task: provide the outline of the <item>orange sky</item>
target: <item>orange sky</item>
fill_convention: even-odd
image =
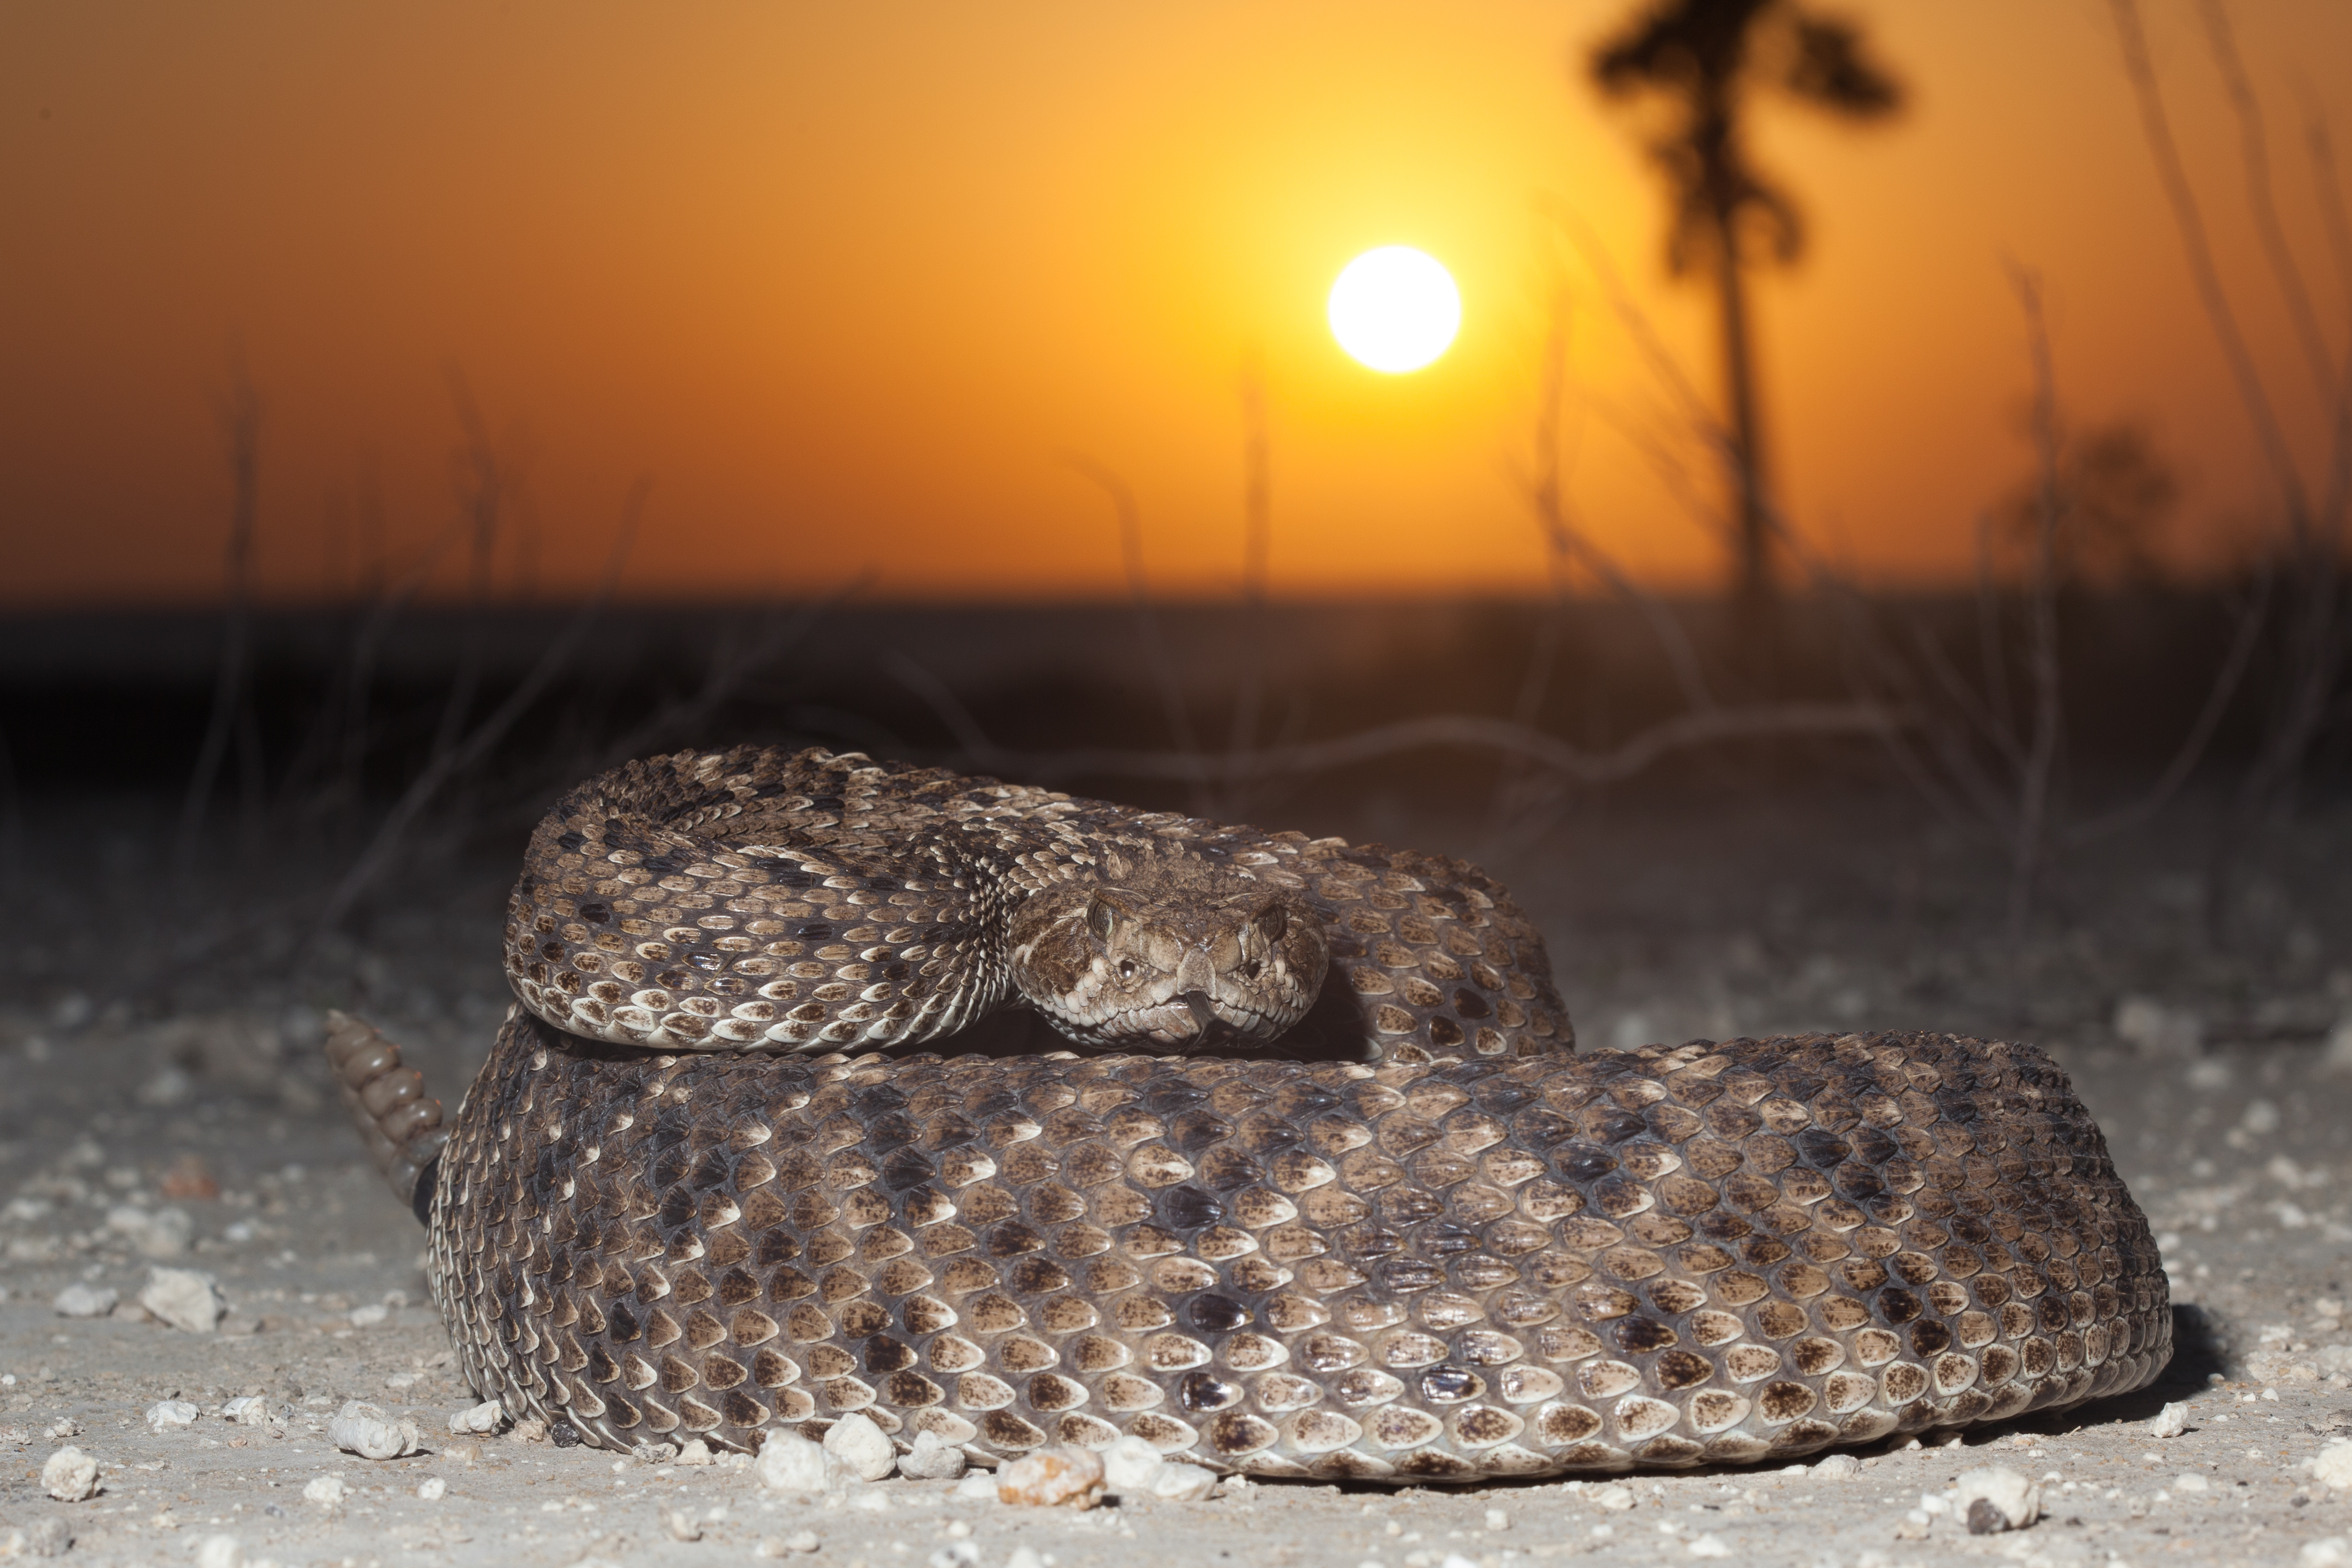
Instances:
[[[1563,279],[1574,303],[1570,495],[1598,538],[1656,582],[1711,582],[1715,547],[1643,447],[1664,441],[1712,483],[1656,384],[1540,208],[1553,199],[1584,214],[1700,386],[1715,390],[1705,297],[1662,277],[1659,199],[1625,123],[1595,101],[1580,65],[1628,0],[918,4],[354,3],[32,0],[0,10],[0,603],[199,600],[216,593],[228,488],[214,408],[236,346],[266,403],[260,584],[285,600],[349,586],[354,497],[373,483],[395,566],[452,521],[453,365],[528,481],[527,523],[501,549],[502,581],[564,595],[594,579],[632,479],[655,487],[627,585],[639,597],[827,590],[871,569],[879,596],[1070,596],[1119,591],[1118,545],[1107,503],[1059,455],[1076,451],[1122,475],[1139,499],[1153,585],[1171,594],[1231,593],[1241,574],[1244,368],[1261,365],[1274,468],[1271,586],[1280,595],[1538,590],[1544,562],[1510,476],[1528,467],[1547,299]],[[2063,394],[2076,419],[2144,418],[2188,479],[2189,554],[2257,514],[2268,493],[2150,174],[2103,0],[1849,5],[1914,89],[1912,111],[1890,129],[1847,135],[1777,107],[1758,121],[1758,152],[1802,197],[1812,223],[1809,260],[1759,289],[1772,458],[1789,506],[1809,535],[1871,575],[1911,579],[1966,569],[1976,515],[2021,472],[2022,338],[2002,258],[2046,274]],[[2145,0],[2169,101],[2242,312],[2313,467],[2322,422],[2245,223],[2232,130],[2189,0]],[[2283,202],[2333,332],[2346,330],[2299,150],[2305,102],[2352,142],[2352,7],[2329,0],[2237,5],[2240,44],[2269,108]],[[1322,325],[1322,294],[1346,259],[1384,242],[1422,246],[1453,268],[1465,298],[1460,342],[1428,372],[1384,378],[1345,361]]]

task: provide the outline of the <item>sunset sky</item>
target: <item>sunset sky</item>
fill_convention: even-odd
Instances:
[[[279,602],[351,594],[375,560],[397,574],[455,521],[453,376],[468,388],[521,488],[497,563],[500,591],[562,598],[597,578],[633,480],[652,483],[625,592],[648,600],[830,592],[869,573],[868,597],[1069,598],[1123,592],[1114,514],[1071,455],[1120,476],[1138,498],[1152,586],[1173,596],[1233,594],[1243,574],[1244,385],[1261,384],[1273,483],[1269,588],[1283,597],[1543,591],[1545,558],[1517,485],[1530,468],[1549,302],[1569,308],[1568,494],[1579,518],[1622,562],[1660,584],[1712,584],[1721,555],[1703,517],[1717,478],[1558,216],[1586,222],[1696,386],[1717,391],[1706,292],[1664,274],[1661,197],[1629,118],[1588,86],[1583,63],[1629,0],[904,4],[226,0],[28,0],[0,10],[0,510],[5,605],[200,602],[217,595],[230,491],[216,409],[239,359],[264,405],[258,586]],[[2062,399],[2076,424],[2142,420],[2186,481],[2176,558],[2210,561],[2263,525],[2273,496],[2189,280],[2137,120],[2105,0],[1822,3],[1859,21],[1912,93],[1899,121],[1853,133],[1767,100],[1755,118],[1757,156],[1799,195],[1811,222],[1809,257],[1757,289],[1771,460],[1789,511],[1820,549],[1878,581],[1927,581],[1969,570],[1978,515],[2026,471],[2024,340],[2005,264],[2038,268],[2049,291]],[[2306,468],[2317,476],[2326,423],[2248,222],[2234,125],[2190,0],[2144,0],[2165,93],[2231,289]],[[2317,113],[2352,142],[2352,7],[2336,0],[2239,0],[2231,14],[2268,118],[2281,205],[2339,355],[2347,301],[2317,217],[2303,128]],[[1390,243],[1437,256],[1461,286],[1461,338],[1428,370],[1385,377],[1347,360],[1324,324],[1324,294],[1348,259]]]

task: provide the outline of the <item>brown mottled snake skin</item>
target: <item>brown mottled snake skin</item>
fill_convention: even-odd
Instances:
[[[1463,862],[1186,819],[846,755],[741,750],[638,763],[572,792],[538,829],[509,908],[508,967],[520,999],[450,1129],[381,1036],[342,1018],[329,1047],[382,1165],[430,1217],[432,1287],[477,1391],[614,1447],[698,1436],[725,1448],[863,1411],[903,1447],[929,1429],[987,1464],[1053,1442],[1100,1447],[1127,1434],[1221,1471],[1416,1482],[1779,1459],[1896,1433],[1997,1420],[2145,1385],[2169,1357],[2168,1287],[2147,1225],[2063,1073],[2035,1047],[1929,1035],[1821,1036],[1576,1055],[1538,936],[1498,885]],[[1163,1054],[882,1055],[872,1048],[950,1035],[1008,997],[1022,910],[1065,909],[1047,936],[1096,945],[1097,980],[1123,952],[1160,952],[1183,996],[1138,1005]],[[1269,1054],[1183,1055],[1186,1030],[1217,1049],[1231,976],[1273,974],[1313,942],[1318,921],[1329,973],[1312,1012]],[[1167,872],[1231,908],[1154,950],[1154,910],[1124,887]]]

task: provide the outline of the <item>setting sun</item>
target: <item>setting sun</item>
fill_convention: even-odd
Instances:
[[[1350,356],[1370,368],[1391,374],[1420,370],[1438,358],[1453,342],[1462,320],[1459,289],[1444,266],[1423,251],[1392,245],[1366,252],[1349,263],[1333,285],[1327,310],[1334,337]]]

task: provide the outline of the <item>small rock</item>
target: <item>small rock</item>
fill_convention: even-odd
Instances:
[[[2173,1489],[2177,1492],[2201,1492],[2209,1489],[2209,1479],[2201,1473],[2187,1472],[2177,1477],[2173,1484]]]
[[[2352,1489],[2352,1440],[2337,1440],[2326,1446],[2310,1464],[2310,1472],[2315,1479],[2336,1489]]]
[[[950,1494],[954,1500],[976,1501],[982,1500],[993,1501],[997,1497],[997,1479],[992,1471],[977,1470],[965,1475]]]
[[[113,1310],[119,1300],[119,1293],[110,1288],[94,1288],[85,1283],[76,1282],[60,1290],[53,1300],[53,1310],[58,1316],[72,1319],[88,1319],[104,1317]]]
[[[862,1414],[851,1413],[835,1421],[824,1436],[823,1450],[842,1470],[865,1481],[877,1481],[888,1477],[896,1467],[897,1456],[891,1441],[872,1420]]]
[[[1485,1519],[1485,1528],[1490,1532],[1507,1531],[1510,1526],[1509,1515],[1503,1510],[1491,1508],[1486,1510]]]
[[[548,1441],[550,1434],[549,1423],[538,1417],[527,1415],[516,1418],[507,1435],[507,1441],[523,1444],[536,1444]]]
[[[892,1501],[889,1493],[880,1488],[870,1487],[856,1494],[850,1501],[850,1507],[863,1511],[886,1512],[891,1509]]]
[[[664,1512],[664,1526],[670,1537],[680,1542],[691,1542],[700,1540],[703,1532],[700,1527],[688,1512],[671,1508]]]
[[[755,1547],[755,1555],[761,1558],[775,1559],[796,1553],[810,1553],[819,1550],[821,1542],[813,1531],[803,1530],[787,1536],[762,1538]]]
[[[152,1430],[159,1434],[192,1426],[199,1417],[198,1406],[185,1400],[171,1399],[156,1403],[146,1409],[145,1418]]]
[[[68,1446],[54,1452],[44,1464],[40,1475],[42,1484],[48,1497],[59,1501],[75,1502],[88,1500],[98,1492],[99,1467],[94,1458],[76,1447]]]
[[[1102,1458],[1088,1450],[1069,1446],[1055,1446],[1035,1450],[1002,1467],[997,1473],[997,1497],[1002,1503],[1024,1506],[1048,1506],[1089,1509],[1099,1505],[1105,1490],[1105,1467]]]
[[[1987,1467],[1964,1471],[1957,1478],[1953,1507],[1967,1521],[1970,1534],[1987,1534],[2028,1528],[2041,1517],[2042,1504],[2040,1484],[2005,1467]]]
[[[1811,1468],[1808,1473],[1815,1479],[1830,1480],[1850,1479],[1859,1473],[1861,1467],[1860,1459],[1851,1453],[1839,1453],[1827,1456]]]
[[[302,1495],[307,1501],[327,1508],[339,1507],[348,1496],[351,1489],[339,1477],[329,1475],[315,1478],[305,1486]]]
[[[1143,1495],[1166,1462],[1160,1450],[1142,1438],[1129,1436],[1120,1437],[1100,1452],[1108,1489],[1118,1496]]]
[[[136,1205],[122,1204],[110,1206],[106,1220],[108,1228],[123,1236],[141,1255],[152,1258],[178,1257],[187,1251],[194,1236],[194,1221],[185,1211],[173,1206],[151,1212]]]
[[[60,1441],[73,1437],[79,1434],[79,1428],[73,1416],[68,1415],[60,1417],[47,1429],[45,1434],[48,1438]]]
[[[233,1424],[252,1426],[267,1426],[271,1423],[267,1397],[257,1395],[243,1395],[226,1401],[222,1409],[222,1415]]]
[[[682,1467],[709,1467],[714,1462],[714,1457],[707,1443],[701,1437],[691,1437],[677,1449],[674,1462]]]
[[[961,1477],[968,1467],[968,1460],[961,1447],[945,1440],[935,1432],[926,1430],[917,1433],[909,1452],[898,1458],[898,1466],[900,1474],[909,1479],[928,1480],[953,1480]]]
[[[1731,1548],[1718,1536],[1707,1532],[1690,1541],[1687,1546],[1688,1554],[1694,1558],[1707,1559],[1722,1559],[1731,1556]]]
[[[163,1323],[190,1332],[209,1333],[215,1330],[227,1307],[212,1275],[195,1270],[151,1267],[148,1280],[139,1298],[139,1304]]]
[[[416,1452],[421,1446],[420,1435],[413,1420],[395,1420],[376,1405],[351,1399],[329,1424],[327,1437],[337,1448],[373,1460],[394,1459]]]
[[[53,1516],[37,1521],[24,1531],[25,1552],[34,1557],[60,1557],[75,1544],[71,1528],[65,1519]]]
[[[2352,1563],[2352,1543],[2342,1537],[2329,1537],[2306,1542],[2301,1549],[2298,1555],[2299,1568],[2345,1568]]]
[[[1894,1531],[1894,1538],[1898,1541],[1916,1541],[1926,1539],[1929,1533],[1930,1517],[1926,1510],[1912,1508],[1897,1523]]]
[[[928,1560],[928,1568],[976,1568],[982,1559],[979,1548],[968,1540],[956,1540],[932,1552]]]
[[[415,1495],[421,1500],[431,1501],[441,1500],[446,1494],[446,1482],[445,1479],[436,1476],[427,1478],[418,1485]]]
[[[827,1490],[828,1470],[824,1449],[795,1432],[771,1431],[766,1437],[755,1460],[755,1474],[761,1487],[770,1491],[814,1496]]]
[[[1601,1488],[1592,1500],[1601,1509],[1610,1511],[1626,1511],[1635,1507],[1637,1500],[1630,1488],[1616,1483]]]
[[[197,1548],[195,1557],[196,1568],[244,1568],[246,1561],[240,1542],[236,1537],[226,1534],[215,1534],[203,1539]]]
[[[447,1426],[451,1434],[495,1434],[505,1419],[502,1407],[498,1401],[485,1401],[465,1410],[455,1412],[448,1416]]]
[[[381,1303],[370,1303],[352,1310],[348,1316],[351,1325],[355,1328],[365,1328],[376,1326],[384,1322],[389,1315],[389,1309]]]
[[[1202,1467],[1182,1463],[1166,1462],[1153,1476],[1148,1486],[1149,1493],[1159,1500],[1186,1502],[1206,1500],[1215,1489],[1218,1479],[1215,1473]]]
[[[1044,1568],[1042,1560],[1034,1548],[1024,1545],[1013,1548],[1005,1560],[1004,1568]]]
[[[2189,1423],[2189,1405],[2185,1402],[2171,1402],[2163,1405],[2158,1414],[2148,1421],[2147,1428],[2150,1436],[2158,1438],[2169,1438],[2180,1436],[2187,1430]]]
[[[444,1445],[440,1451],[445,1458],[451,1461],[471,1466],[478,1462],[481,1455],[481,1446],[478,1439],[468,1437],[450,1441]]]

